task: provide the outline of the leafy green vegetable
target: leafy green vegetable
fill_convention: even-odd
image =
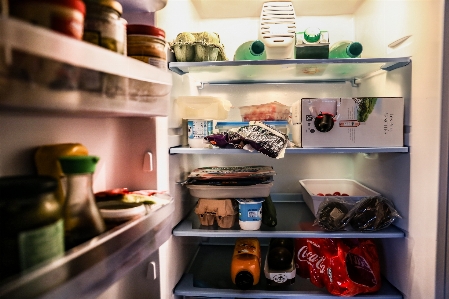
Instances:
[[[366,122],[369,116],[372,112],[373,111],[377,101],[377,98],[357,98],[353,100],[358,104],[357,115],[357,120],[360,122]]]

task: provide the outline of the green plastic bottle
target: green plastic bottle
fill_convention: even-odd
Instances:
[[[362,44],[358,42],[345,41],[341,41],[332,45],[329,51],[329,58],[357,58],[361,55],[363,48]]]
[[[237,49],[235,53],[234,58],[235,61],[240,60],[266,60],[266,55],[265,46],[262,41],[258,40],[254,40],[256,41],[248,41],[240,45]]]

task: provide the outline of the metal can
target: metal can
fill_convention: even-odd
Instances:
[[[84,20],[86,11],[84,2],[80,0],[24,0],[20,1],[10,1],[10,5],[11,15],[37,25],[49,28],[53,30],[75,38],[81,40],[83,35]]]
[[[119,2],[112,0],[99,0],[95,1],[89,0],[91,1],[85,1],[86,5],[86,15],[85,19],[83,40],[121,54],[125,54],[126,46],[126,22],[121,17],[122,11],[122,7]]]
[[[165,31],[159,28],[150,25],[134,24],[127,25],[127,48],[128,56],[165,70],[167,69],[167,50],[165,38]]]
[[[0,260],[0,280],[8,277],[43,262],[64,255],[64,228],[61,207],[54,194],[57,187],[57,181],[49,176],[9,176],[0,178],[0,250],[2,258]]]

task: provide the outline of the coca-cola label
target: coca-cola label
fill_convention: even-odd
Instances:
[[[310,266],[314,267],[319,270],[320,274],[325,272],[325,266],[323,262],[324,262],[325,257],[323,256],[319,256],[318,254],[310,252],[307,245],[304,245],[298,250],[297,255],[297,259],[298,261],[307,262]],[[314,243],[317,247],[319,247],[318,245]]]

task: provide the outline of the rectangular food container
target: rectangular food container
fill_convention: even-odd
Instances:
[[[180,96],[175,100],[175,105],[178,113],[181,118],[186,119],[200,119],[219,120],[223,120],[228,117],[228,113],[232,105],[228,100],[222,99],[217,97],[209,96]]]
[[[318,210],[319,205],[327,198],[335,198],[339,197],[354,203],[366,197],[377,196],[381,194],[361,184],[354,180],[346,179],[307,179],[298,181],[305,190],[302,193],[304,201],[315,215]],[[318,193],[327,194],[334,194],[334,192],[339,192],[342,194],[347,194],[350,196],[323,196],[317,195]]]
[[[270,193],[270,190],[274,183],[268,183],[266,184],[260,184],[245,186],[222,186],[200,185],[187,185],[191,195],[198,198],[216,198],[214,199],[223,198],[247,198],[268,197]]]
[[[240,111],[242,119],[242,121],[273,121],[288,120],[290,113],[290,107],[282,104],[278,102],[274,101],[269,103],[257,105],[245,106],[240,107]]]

